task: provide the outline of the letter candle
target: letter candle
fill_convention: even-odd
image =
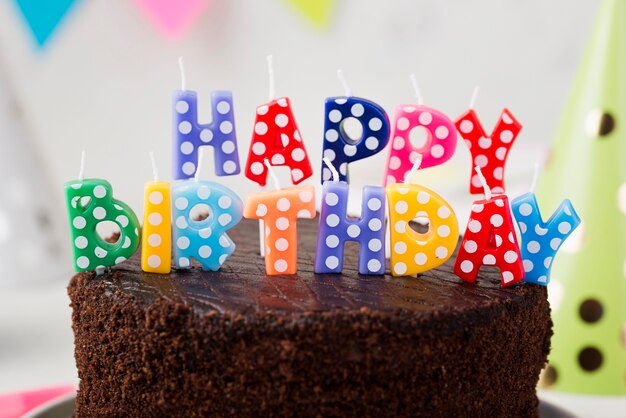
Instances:
[[[389,118],[383,108],[374,102],[361,98],[353,97],[341,70],[338,70],[338,76],[345,88],[345,96],[327,98],[325,102],[325,119],[323,147],[323,156],[339,168],[339,181],[349,183],[348,167],[349,163],[372,156],[383,150],[389,139]],[[350,139],[344,128],[344,123],[350,118],[355,118],[361,124],[363,131],[361,137],[356,139]],[[331,169],[322,163],[322,184],[331,178]]]
[[[384,274],[385,268],[385,255],[384,251],[385,229],[383,228],[385,220],[385,191],[382,187],[370,186],[364,186],[362,196],[362,215],[360,219],[352,220],[347,218],[347,209],[349,194],[349,187],[347,183],[339,181],[339,174],[327,157],[323,160],[333,175],[333,180],[324,182],[322,196],[314,271],[318,273],[340,273],[343,269],[344,245],[346,241],[355,241],[359,243],[359,274]]]
[[[123,262],[135,252],[139,245],[139,222],[133,210],[123,202],[113,198],[113,191],[109,182],[102,179],[84,179],[85,155],[83,150],[81,157],[81,162],[78,180],[70,181],[65,184],[66,205],[68,210],[74,257],[74,267],[76,272],[91,270],[96,270],[97,274],[103,274],[104,268]],[[110,221],[116,223],[120,230],[120,237],[114,244],[104,240],[97,231],[97,225],[105,221]]]
[[[570,200],[566,199],[560,204],[558,208],[546,222],[543,221],[538,205],[534,191],[537,180],[538,167],[536,164],[532,185],[529,192],[512,200],[513,215],[518,225],[521,235],[521,255],[525,272],[524,281],[546,286],[550,280],[550,271],[555,255],[566,238],[580,225],[581,221]]]
[[[240,169],[235,128],[232,94],[230,91],[215,91],[211,93],[212,121],[208,124],[202,124],[198,123],[197,100],[197,92],[186,89],[185,75],[181,56],[179,62],[181,77],[181,90],[173,92],[173,101],[174,136],[173,145],[173,178],[178,180],[194,177],[198,163],[198,152],[201,147],[210,146],[214,148],[215,170],[218,176],[234,175],[239,173]]]
[[[476,166],[476,171],[483,186],[485,195],[484,199],[474,201],[468,224],[459,249],[453,271],[463,280],[474,283],[481,265],[495,265],[500,269],[502,286],[507,286],[520,281],[524,278],[524,270],[516,234],[514,228],[508,199],[506,195],[497,195],[492,197],[491,191],[481,171],[480,166]]]

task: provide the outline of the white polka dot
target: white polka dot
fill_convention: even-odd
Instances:
[[[348,144],[344,146],[343,150],[345,155],[349,156],[353,156],[355,155],[357,151],[357,146]]]
[[[275,248],[279,251],[283,251],[287,250],[289,246],[289,242],[284,238],[278,238],[275,242]]]
[[[100,220],[104,219],[106,215],[106,210],[102,207],[96,207],[93,211],[93,215],[95,219]]]
[[[285,159],[283,155],[278,153],[276,154],[274,154],[271,159],[271,164],[274,166],[279,166],[285,164]]]
[[[524,271],[527,272],[533,271],[534,265],[531,260],[523,260]]]
[[[464,273],[469,273],[474,270],[472,269],[474,268],[473,263],[469,260],[465,260],[461,262],[460,267],[461,271],[466,272]]]
[[[227,209],[228,208],[232,205],[232,201],[231,197],[227,196],[221,196],[218,201],[218,206],[223,209]]]
[[[180,145],[180,149],[181,153],[185,155],[189,155],[193,153],[194,149],[194,145],[190,142],[189,141],[185,141]]]
[[[492,139],[488,137],[482,137],[478,140],[478,144],[480,148],[484,149],[488,149],[492,144]]]
[[[504,282],[504,283],[508,283],[512,281],[514,278],[513,274],[512,273],[508,271],[504,271],[503,273],[502,271],[502,278]]]
[[[259,135],[264,135],[267,133],[268,129],[267,124],[263,122],[260,121],[255,124],[255,133]]]
[[[440,206],[437,211],[439,218],[443,219],[447,219],[451,214],[451,213],[450,209],[446,206]]]
[[[338,203],[339,199],[338,195],[334,193],[331,192],[326,194],[325,199],[326,204],[330,206],[334,206]]]
[[[282,273],[286,271],[288,267],[286,260],[282,259],[277,259],[274,264],[274,268],[277,272]]]
[[[185,162],[182,167],[183,174],[190,175],[194,174],[195,170],[195,164],[191,162]]]
[[[368,137],[365,142],[365,144],[366,148],[370,150],[374,150],[379,146],[379,142],[377,138],[373,137]]]
[[[189,267],[190,265],[190,259],[186,257],[180,257],[178,260],[178,265],[182,268]]]
[[[370,251],[376,252],[382,249],[382,243],[380,239],[374,238],[368,242],[368,247]]]
[[[180,114],[184,114],[189,110],[189,106],[187,102],[183,100],[180,100],[176,102],[175,107],[176,111]]]
[[[277,100],[277,103],[282,107],[287,107],[288,105],[286,98],[281,98]]]
[[[472,207],[472,211],[476,213],[480,213],[484,209],[484,205],[482,204],[474,204]]]
[[[353,116],[358,118],[364,114],[364,108],[362,104],[358,103],[356,104],[354,104],[351,108],[351,113]]]
[[[382,224],[381,220],[376,218],[372,218],[368,223],[368,226],[370,230],[375,232],[380,230],[382,228]]]
[[[503,130],[500,134],[500,140],[505,143],[510,143],[513,139],[513,133],[509,130]]]
[[[192,126],[190,122],[186,121],[179,122],[178,129],[181,134],[187,134],[192,131]]]
[[[203,129],[200,133],[200,138],[202,142],[206,143],[210,142],[213,138],[213,132],[209,129]]]
[[[419,122],[423,125],[429,125],[432,121],[432,115],[428,112],[422,112],[419,116]]]
[[[285,217],[279,217],[276,221],[276,228],[279,230],[283,231],[289,228],[289,222],[287,218]]]
[[[540,244],[536,241],[531,241],[527,244],[527,248],[530,253],[534,254],[539,252],[540,250]]]
[[[224,141],[222,144],[221,148],[224,153],[229,154],[230,154],[235,151],[235,143],[232,141]]]
[[[414,258],[414,262],[418,265],[424,265],[427,261],[428,259],[426,254],[422,252],[420,252],[416,254]]]
[[[503,147],[499,147],[496,151],[496,157],[500,160],[504,160],[506,156],[507,152],[507,148]]]
[[[268,112],[269,108],[267,105],[264,105],[257,107],[257,114],[260,115],[264,115]]]
[[[525,223],[523,222],[518,222],[519,228],[522,234],[526,233],[527,229],[527,227]]]
[[[403,109],[405,112],[410,113],[414,112],[418,109],[416,107],[412,106],[404,106]]]
[[[445,151],[444,147],[442,145],[438,144],[434,145],[433,145],[430,150],[431,155],[435,158],[440,158],[444,155]]]
[[[541,225],[537,224],[536,226],[535,224],[535,233],[539,236],[544,236],[548,231],[548,229],[546,228],[542,228]]]
[[[359,236],[361,231],[359,226],[353,224],[348,226],[347,231],[348,236],[352,238],[355,238]]]
[[[552,240],[551,238],[550,244],[551,248],[556,251],[559,247],[561,245],[562,241],[560,238],[553,238]]]
[[[336,123],[337,123],[342,119],[342,115],[340,111],[336,109],[334,109],[330,111],[328,116],[330,121]]]
[[[107,256],[108,252],[102,248],[100,247],[96,247],[94,250],[94,254],[99,258],[104,258]]]
[[[436,247],[435,253],[436,257],[440,259],[443,259],[447,257],[449,253],[449,251],[446,247],[442,246],[441,246],[437,248]]]
[[[150,213],[148,217],[148,221],[150,225],[157,226],[161,224],[163,219],[163,218],[161,214],[157,212],[152,212],[154,213]]]
[[[473,123],[469,120],[463,120],[460,124],[460,128],[461,132],[466,133],[470,133],[474,128],[474,127]]]
[[[331,227],[334,227],[338,225],[340,220],[338,216],[335,214],[331,214],[326,217],[326,224]]]
[[[482,185],[479,177],[477,174],[473,174],[471,179],[472,185],[475,187],[481,187]]]
[[[277,209],[280,211],[285,212],[289,210],[291,206],[289,199],[282,197],[284,198],[280,198],[277,202]]]
[[[126,257],[120,256],[115,259],[115,264],[119,264],[127,260]],[[149,263],[149,260],[148,261]]]
[[[495,265],[496,261],[495,256],[491,255],[492,254],[488,254],[483,257],[483,264],[486,265]]]
[[[552,257],[546,257],[544,260],[544,265],[546,268],[550,268],[550,266],[552,262]]]
[[[376,198],[370,198],[367,203],[368,208],[371,210],[376,211],[380,209],[382,205],[382,203],[380,199]]]
[[[332,248],[336,248],[339,244],[339,240],[337,236],[335,235],[328,235],[325,240],[327,247]]]
[[[127,235],[124,239],[124,243],[122,244],[122,248],[129,248],[131,244],[131,241],[129,237]]]
[[[338,267],[339,261],[337,257],[335,256],[330,256],[326,258],[325,262],[326,266],[330,269],[334,269]]]
[[[406,213],[408,209],[408,205],[406,201],[404,201],[400,200],[402,201],[398,201],[395,206],[395,210],[397,213],[402,214]]]
[[[381,270],[382,265],[379,260],[374,259],[370,259],[367,264],[368,271],[371,272],[377,272]]]
[[[475,241],[471,240],[467,240],[464,244],[464,249],[469,253],[475,253],[477,249],[477,244]]]
[[[99,185],[95,187],[93,191],[93,195],[97,198],[102,198],[106,196],[106,190],[104,186]]]
[[[256,155],[262,155],[265,153],[266,149],[266,148],[263,142],[258,141],[260,142],[255,142],[252,147],[252,152]]]
[[[323,157],[326,158],[332,162],[336,157],[334,150],[330,149],[325,149],[323,153]],[[326,168],[325,166],[324,168]],[[329,172],[330,174],[330,171]]]
[[[83,229],[86,225],[86,220],[85,218],[81,216],[78,216],[73,219],[73,226],[77,229]]]
[[[406,243],[400,241],[394,244],[394,252],[401,255],[405,253],[407,251],[407,247]]]
[[[82,269],[86,269],[89,266],[90,262],[89,258],[88,258],[85,256],[80,256],[82,257],[78,257],[76,261],[77,266]]]
[[[303,178],[304,174],[303,174],[302,170],[298,169],[293,169],[291,172],[291,174],[293,182],[296,182]]]
[[[480,222],[477,220],[471,220],[468,224],[468,229],[472,232],[476,233],[480,231],[482,226]]]
[[[437,233],[440,237],[444,238],[449,236],[451,231],[450,232],[450,227],[447,225],[442,225],[437,228]]]
[[[188,248],[190,244],[190,241],[188,237],[184,236],[177,239],[176,244],[178,248],[183,250]]]
[[[335,103],[339,104],[340,105],[346,104],[347,100],[346,98],[337,98],[336,100],[335,98]]]
[[[421,204],[426,204],[429,202],[430,198],[430,194],[424,191],[419,191],[417,195],[417,201]]]
[[[227,213],[219,215],[218,219],[218,223],[223,226],[225,226],[231,222],[232,220],[232,216],[229,214],[225,214]]]
[[[519,213],[524,216],[527,216],[531,214],[532,212],[532,207],[531,205],[527,203],[524,203],[519,206]]]
[[[309,202],[313,199],[313,195],[311,191],[303,191],[299,192],[299,197],[302,202]]]
[[[401,161],[399,157],[395,156],[391,156],[389,160],[389,167],[390,169],[395,170],[399,168],[401,164]]]
[[[278,114],[277,116],[276,114],[275,121],[276,125],[280,127],[285,127],[287,124],[289,120],[287,116],[284,114]]]
[[[495,214],[490,217],[490,222],[494,227],[498,227],[502,225],[503,223],[503,217],[499,214]]]
[[[187,208],[188,206],[188,200],[184,197],[178,197],[175,201],[175,207],[180,210],[183,210]]]
[[[147,260],[148,265],[152,268],[156,268],[160,266],[161,264],[161,258],[157,255],[150,255]]]
[[[406,232],[406,222],[402,220],[395,222],[394,228],[398,233],[402,233]]]
[[[338,137],[339,137],[338,132],[338,131],[334,129],[330,129],[326,131],[325,136],[326,140],[329,142],[333,142],[337,141]]]
[[[507,251],[504,256],[504,258],[507,263],[511,263],[515,262],[518,258],[518,256],[516,252],[514,251]]]
[[[116,221],[123,227],[125,227],[129,224],[129,220],[127,216],[123,215],[119,215],[116,217]]]
[[[567,234],[571,229],[571,225],[567,222],[560,222],[558,226],[558,231],[562,234]]]
[[[150,203],[157,205],[161,203],[163,200],[163,194],[159,191],[154,191],[150,193],[149,198]]]
[[[304,160],[305,156],[306,156],[304,150],[301,148],[296,148],[292,151],[291,155],[292,159],[297,162]]]
[[[255,162],[251,164],[250,169],[253,174],[258,175],[259,175],[264,171],[264,167],[262,163],[258,162]]]
[[[79,249],[83,249],[87,247],[88,243],[88,241],[86,237],[82,236],[78,236],[75,240],[74,242],[75,246]]]
[[[397,262],[399,263],[394,264],[393,268],[395,273],[401,275],[405,274],[407,270],[407,268],[406,264],[402,262]]]
[[[488,165],[488,160],[486,156],[481,154],[481,155],[476,156],[475,161],[474,159],[475,164],[482,168],[483,168]]]
[[[204,186],[200,186],[197,191],[197,195],[200,199],[204,200],[208,199],[211,193],[211,191],[209,187],[202,185]]]
[[[408,119],[405,117],[400,117],[397,121],[396,126],[398,130],[403,131],[407,130],[410,124]]]
[[[207,245],[202,245],[198,250],[198,255],[202,258],[207,258],[211,256],[212,251],[211,247]]]
[[[370,118],[368,125],[370,129],[374,131],[378,131],[382,128],[383,124],[380,118],[372,118],[371,120]]]
[[[503,178],[503,168],[501,167],[496,167],[493,172],[494,178],[498,180],[502,180]]]
[[[230,111],[230,107],[231,108],[229,103],[225,101],[221,101],[216,105],[218,113],[222,114],[222,115],[226,114]]]
[[[198,234],[201,238],[206,239],[210,237],[212,233],[212,229],[209,227],[201,229],[198,232]]]
[[[155,233],[148,236],[148,244],[153,247],[157,247],[161,245],[162,241],[162,239],[160,235]]]
[[[442,125],[442,126],[437,127],[435,131],[435,137],[439,139],[446,139],[449,135],[449,129],[445,126]]]

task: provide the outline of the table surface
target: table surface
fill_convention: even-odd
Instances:
[[[67,279],[72,274],[68,272],[64,277],[59,277],[40,283],[31,283],[20,287],[8,288],[0,288],[0,393],[78,382],[73,355],[73,338],[71,328],[71,311],[66,291]],[[560,393],[540,390],[539,397],[582,417],[626,417],[626,397],[602,397]]]

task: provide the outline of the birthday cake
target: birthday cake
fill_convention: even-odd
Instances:
[[[139,253],[96,278],[95,272],[80,272],[69,284],[75,339],[75,353],[80,383],[76,404],[76,416],[183,416],[492,416],[523,417],[538,416],[538,403],[535,388],[550,347],[551,328],[550,311],[545,287],[526,283],[503,287],[498,269],[482,268],[476,284],[466,283],[453,273],[453,257],[441,266],[414,277],[366,276],[357,274],[358,249],[356,243],[346,243],[345,264],[342,274],[313,274],[318,220],[298,222],[298,274],[268,276],[256,242],[258,223],[247,219],[228,232],[238,248],[218,272],[203,272],[198,266],[164,275],[141,272]]]

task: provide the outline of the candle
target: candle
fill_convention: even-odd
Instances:
[[[168,182],[158,180],[158,176],[153,154],[151,151],[150,155],[153,171],[154,181],[146,183],[144,189],[144,212],[142,232],[142,247],[141,265],[143,271],[155,273],[166,274],[171,271],[171,215],[170,186]]]
[[[384,184],[401,183],[407,176],[417,159],[421,158],[421,169],[436,166],[444,163],[450,159],[455,152],[457,140],[457,133],[453,121],[438,110],[424,106],[414,75],[411,75],[411,80],[414,86],[418,104],[406,104],[397,106],[395,111],[393,129],[391,136],[391,145],[385,169]],[[411,131],[419,127],[424,128],[427,137],[421,146],[414,146],[410,141]]]
[[[289,98],[285,97],[274,99],[272,56],[268,56],[268,63],[270,78],[270,101],[256,108],[256,118],[245,171],[246,177],[262,186],[266,186],[268,171],[263,161],[269,160],[272,166],[286,166],[290,168],[292,184],[298,184],[312,175],[312,169],[293,114]]]
[[[476,166],[476,170],[485,192],[485,199],[474,201],[468,224],[459,249],[453,271],[463,280],[474,283],[481,265],[496,265],[500,270],[502,287],[521,281],[524,277],[524,269],[511,214],[507,195],[497,195],[492,197],[491,192],[481,171],[480,167]]]
[[[525,272],[524,281],[546,286],[550,280],[550,271],[555,256],[558,250],[567,237],[580,225],[581,221],[570,200],[564,200],[550,218],[545,223],[540,212],[534,191],[537,175],[535,170],[534,182],[530,192],[516,198],[511,203],[514,217],[518,225],[521,235],[521,255]]]
[[[313,186],[302,186],[282,189],[276,183],[276,190],[252,193],[247,197],[244,209],[244,217],[263,220],[265,227],[264,252],[267,275],[290,274],[295,274],[297,270],[297,230],[296,223],[298,218],[314,219],[315,215],[315,190]],[[271,175],[274,176],[268,161],[265,161],[266,166]]]
[[[473,103],[476,96],[475,91],[469,110],[458,118],[455,123],[460,134],[464,139],[470,151],[472,159],[472,166],[479,166],[487,182],[494,193],[505,193],[504,170],[506,161],[510,148],[521,130],[522,126],[513,116],[511,112],[504,108],[491,134],[487,135],[473,108]],[[477,174],[472,172],[470,183],[470,194],[481,194],[483,189]]]
[[[339,181],[349,182],[348,167],[349,163],[372,156],[383,150],[389,140],[389,120],[387,114],[382,107],[371,101],[360,98],[352,97],[343,77],[343,73],[339,70],[338,75],[346,90],[346,97],[339,97],[327,98],[325,102],[325,121],[323,147],[323,156],[332,162],[339,170]],[[361,138],[353,139],[348,136],[344,128],[344,124],[350,117],[355,119],[362,125],[362,133]],[[322,163],[322,184],[326,181],[331,179],[331,170]]]
[[[121,263],[130,257],[137,249],[139,245],[139,222],[133,210],[123,202],[113,198],[113,191],[110,183],[102,179],[84,179],[84,151],[81,160],[81,167],[78,179],[65,183],[66,202],[69,216],[74,258],[74,267],[77,272],[91,270],[96,270],[100,275],[105,267]],[[104,240],[97,231],[97,225],[106,221],[115,222],[120,230],[120,237],[114,244]]]
[[[384,224],[385,220],[385,191],[382,187],[368,186],[363,187],[362,202],[362,215],[360,219],[347,219],[347,209],[349,188],[347,183],[339,181],[339,175],[328,158],[324,160],[333,175],[333,181],[324,182],[323,187],[314,273],[340,273],[343,269],[344,242],[349,241],[359,242],[359,274],[384,274],[385,268],[385,252],[384,248],[385,236]]]
[[[386,190],[389,209],[390,235],[391,259],[390,257],[392,275],[399,276],[418,274],[436,267],[442,264],[452,256],[457,244],[459,233],[457,217],[451,205],[442,197],[428,188],[410,182],[421,161],[419,155],[403,183],[391,183],[386,186]],[[417,218],[428,218],[429,224],[427,233],[419,233],[410,227],[409,223]]]
[[[191,266],[191,258],[197,260],[204,270],[217,271],[235,250],[236,246],[226,232],[240,222],[242,215],[242,201],[232,190],[215,182],[199,180],[199,169],[194,179],[177,183],[172,186],[172,190],[174,229],[174,260],[177,268],[185,268]],[[209,215],[203,220],[194,219],[191,211],[199,205],[205,205]],[[204,157],[201,151],[199,158],[199,165]]]
[[[208,146],[213,147],[215,172],[219,176],[235,175],[239,173],[240,169],[235,128],[232,93],[228,91],[215,91],[211,93],[212,121],[208,124],[202,124],[198,123],[197,100],[197,92],[186,89],[182,58],[179,61],[181,71],[182,89],[173,93],[173,101],[174,136],[173,145],[173,173],[174,179],[185,179],[194,177],[198,163],[198,152],[201,147]]]

